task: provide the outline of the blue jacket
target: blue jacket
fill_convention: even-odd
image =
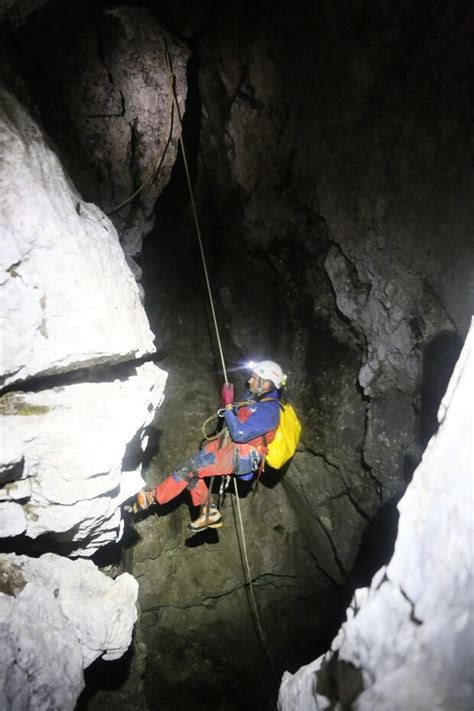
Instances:
[[[264,398],[276,398],[269,402],[259,402],[257,397],[248,392],[245,398],[255,402],[247,406],[252,413],[245,422],[241,422],[236,413],[232,410],[227,410],[224,415],[225,421],[232,439],[235,443],[245,443],[270,431],[276,429],[279,423],[280,415],[279,394],[277,388],[263,395]],[[250,457],[241,457],[235,474],[246,480],[252,478],[253,472],[257,469],[260,460]]]

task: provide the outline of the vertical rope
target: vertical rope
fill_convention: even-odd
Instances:
[[[205,278],[213,321],[225,380],[228,383],[227,373],[215,310],[210,282],[207,267],[199,223],[192,186],[184,143],[182,136],[182,124],[181,117],[174,89],[173,78],[173,73],[170,60],[169,55],[164,38],[163,38],[165,49],[164,53],[169,75],[170,90],[180,128],[180,135],[179,140],[182,152],[183,160],[192,208],[193,215]]]
[[[239,498],[237,486],[236,478],[234,475],[234,488],[235,492],[241,537],[239,540],[241,547],[241,557],[248,586],[247,588],[251,605],[250,606],[252,611],[257,632],[263,648],[269,661],[275,679],[278,683],[279,679],[275,667],[261,623],[253,587],[252,579],[247,552],[246,542]]]
[[[227,374],[213,300],[212,293],[206,262],[199,223],[188,165],[186,153],[182,136],[182,125],[180,113],[174,89],[173,74],[171,62],[165,40],[163,36],[165,61],[169,72],[170,89],[178,121],[180,125],[180,143],[191,202],[194,220],[205,277],[216,335],[225,380],[227,384]],[[254,592],[247,552],[245,535],[236,480],[234,475],[234,484],[240,528],[240,536],[239,543],[241,550],[241,558],[247,582],[247,587],[250,603],[250,608],[255,624],[258,636],[269,661],[275,680],[279,681],[271,654],[262,627]]]

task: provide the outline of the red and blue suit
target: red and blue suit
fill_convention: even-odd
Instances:
[[[251,479],[259,468],[263,457],[267,452],[267,446],[273,439],[279,423],[280,414],[279,391],[275,389],[258,396],[249,394],[245,406],[226,410],[224,416],[226,426],[218,438],[205,444],[199,452],[184,463],[155,488],[155,493],[158,503],[163,504],[178,496],[185,488],[189,490],[193,504],[197,506],[206,503],[208,496],[208,488],[203,479],[209,477],[233,474],[245,480]]]

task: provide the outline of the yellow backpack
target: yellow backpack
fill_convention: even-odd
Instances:
[[[279,425],[275,434],[275,438],[268,444],[268,452],[264,460],[273,468],[279,469],[294,455],[300,437],[301,429],[301,425],[294,409],[290,403],[278,401],[281,409]],[[268,401],[274,398],[267,398]]]

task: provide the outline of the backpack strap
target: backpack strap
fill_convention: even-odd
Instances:
[[[267,397],[269,398],[263,398],[257,401],[258,403],[265,402],[269,402],[273,401],[278,403],[282,411],[284,411],[285,407],[283,403],[282,403],[280,399],[271,397]]]
[[[283,404],[279,398],[269,397],[267,398],[263,398],[257,401],[260,403],[263,402],[269,402],[273,401],[278,403],[282,411],[286,410]],[[262,436],[263,442],[265,447],[268,449],[268,444],[265,432]]]

